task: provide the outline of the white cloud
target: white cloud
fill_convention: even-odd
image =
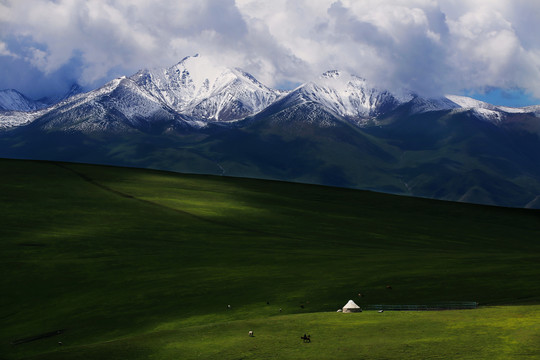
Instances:
[[[7,46],[4,42],[0,41],[0,56],[5,56],[13,58],[18,58],[18,56],[10,51]]]
[[[486,87],[520,87],[540,98],[540,41],[537,36],[540,26],[536,15],[540,13],[540,1],[484,0],[275,0],[271,2],[259,0],[166,0],[157,2],[148,0],[19,0],[0,3],[0,55],[0,59],[19,57],[48,74],[60,71],[77,55],[80,60],[79,82],[91,83],[121,72],[129,74],[143,67],[168,66],[191,54],[201,53],[219,60],[228,66],[240,66],[267,84],[275,86],[286,81],[299,82],[306,81],[329,69],[340,68],[359,74],[387,87],[404,87],[430,94]]]

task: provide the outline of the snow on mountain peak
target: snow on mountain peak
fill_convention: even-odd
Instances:
[[[494,105],[478,100],[469,97],[453,95],[446,95],[446,97],[452,101],[457,104],[462,108],[467,109],[484,109],[494,111],[499,111],[509,113],[526,113],[533,112],[534,106],[524,107],[516,107],[500,106]]]
[[[496,108],[495,106],[469,97],[454,95],[446,95],[446,98],[450,100],[458,105],[462,108],[468,109],[475,108],[481,108],[493,110]]]
[[[224,121],[237,120],[262,110],[278,98],[280,93],[263,85],[252,76],[239,69],[231,69],[224,66],[214,64],[211,60],[202,56],[193,56],[185,58],[177,64],[166,69],[143,70],[131,77],[137,84],[168,106],[182,114],[200,117],[207,120]]]
[[[395,95],[385,90],[379,89],[372,85],[364,78],[339,70],[332,70],[324,73],[317,79],[299,87],[296,91],[301,91],[304,99],[307,101],[313,101],[321,104],[338,115],[349,118],[365,118],[378,115],[400,104],[410,100],[412,96]]]
[[[25,96],[19,92],[13,89],[9,89],[5,90],[0,90],[0,110],[9,111],[33,111],[41,109],[47,106],[46,104],[36,101],[30,99]]]
[[[218,80],[221,80],[221,83],[233,80],[233,75],[231,70],[221,65],[216,65],[207,58],[197,55],[196,56],[184,58],[181,62],[166,70],[171,79],[177,75],[184,81],[183,84],[187,85],[192,91],[192,96],[199,97],[203,97],[209,93],[215,85],[220,85]]]
[[[497,124],[502,122],[505,118],[507,114],[519,114],[530,113],[537,117],[540,117],[540,107],[536,106],[520,107],[521,108],[494,105],[468,97],[453,95],[446,95],[446,98],[458,105],[458,107],[464,110],[468,110],[473,111],[476,115],[485,120]]]
[[[345,92],[349,91],[353,88],[364,88],[368,87],[366,83],[365,79],[359,77],[346,72],[336,70],[332,70],[324,73],[316,80],[314,81],[317,85],[322,86],[334,88]]]

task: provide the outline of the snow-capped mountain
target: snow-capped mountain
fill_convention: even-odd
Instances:
[[[92,131],[114,128],[143,128],[152,127],[151,123],[171,122],[182,126],[203,127],[214,122],[225,123],[243,119],[258,113],[271,114],[274,120],[287,121],[294,119],[310,123],[318,122],[320,126],[330,126],[336,117],[360,127],[378,126],[382,124],[380,120],[393,111],[406,107],[409,115],[440,111],[468,112],[481,119],[496,124],[503,123],[510,113],[533,114],[540,117],[540,107],[511,108],[492,105],[466,97],[449,95],[445,97],[431,98],[421,97],[408,90],[390,91],[381,88],[358,76],[337,70],[329,71],[289,92],[274,90],[257,81],[254,77],[238,68],[232,69],[213,64],[209,59],[196,55],[184,59],[170,68],[142,70],[131,76],[115,79],[99,89],[82,94],[79,86],[75,85],[61,101],[46,108],[42,102],[34,102],[13,90],[0,91],[0,130],[26,125],[38,120],[39,126],[50,129],[56,127],[64,129]]]
[[[363,78],[341,71],[333,70],[324,73],[317,79],[302,85],[293,91],[287,96],[291,99],[295,98],[305,102],[313,102],[319,104],[337,115],[345,118],[354,119],[360,119],[370,117],[375,117],[383,114],[412,99],[412,95],[405,94],[401,95],[395,94],[383,89],[380,89],[370,84]]]
[[[12,128],[29,124],[38,118],[53,110],[57,104],[78,94],[82,93],[82,88],[77,84],[73,84],[67,93],[59,97],[53,98],[43,98],[39,100],[32,100],[15,90],[8,90],[0,91],[0,130]]]
[[[265,108],[273,102],[282,94],[278,91],[271,89],[262,84],[249,74],[239,69],[231,69],[221,66],[215,66],[207,59],[196,55],[192,57],[187,57],[177,64],[166,69],[143,70],[130,77],[138,85],[154,97],[177,112],[182,114],[209,121],[228,121],[241,119],[253,114]]]
[[[466,111],[471,111],[479,117],[487,121],[493,122],[494,124],[500,123],[506,119],[508,114],[532,114],[540,118],[540,106],[532,106],[516,108],[515,107],[499,106],[494,105],[468,97],[453,95],[446,95],[446,98],[459,106],[459,109]]]
[[[5,90],[0,90],[0,111],[32,111],[37,110],[43,108],[47,106],[46,104],[38,101],[32,100],[28,98],[16,90],[12,89]]]
[[[288,126],[301,127],[305,124],[316,124],[320,127],[332,127],[343,121],[362,127],[370,126],[377,123],[379,118],[413,99],[414,95],[404,92],[400,93],[392,92],[377,87],[360,77],[343,71],[333,70],[324,73],[316,79],[301,85],[283,96],[258,114],[255,118],[268,118],[272,121]]]
[[[39,117],[31,125],[48,130],[55,129],[86,132],[105,131],[129,131],[135,129],[149,129],[157,125],[173,127],[184,120],[182,116],[178,114],[141,88],[130,78],[122,77],[113,80],[102,87],[90,92],[73,96],[47,109],[46,114],[35,114]]]

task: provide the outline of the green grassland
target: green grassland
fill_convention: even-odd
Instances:
[[[334,188],[248,179],[176,174],[145,170],[60,163],[0,160],[2,179],[0,186],[0,263],[2,295],[0,299],[0,359],[291,359],[483,359],[539,358],[540,352],[540,212],[453,203]],[[352,298],[359,304],[421,304],[440,301],[477,301],[483,306],[476,310],[342,314],[334,312]],[[19,340],[62,329],[62,334],[12,345]],[[299,337],[310,332],[313,342],[304,345]],[[253,339],[247,336],[248,329],[255,332]]]

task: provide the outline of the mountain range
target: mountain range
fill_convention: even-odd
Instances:
[[[33,102],[14,90],[0,91],[0,153],[1,157],[69,161],[153,168],[174,171],[283,180],[364,189],[414,196],[503,206],[540,208],[540,105],[518,108],[502,107],[460,96],[424,97],[407,90],[391,91],[383,89],[361,77],[338,70],[328,71],[317,78],[290,91],[281,91],[267,87],[245,71],[212,65],[205,57],[192,56],[167,69],[142,70],[129,77],[117,78],[98,89],[85,93],[75,91],[51,105],[41,102]]]

